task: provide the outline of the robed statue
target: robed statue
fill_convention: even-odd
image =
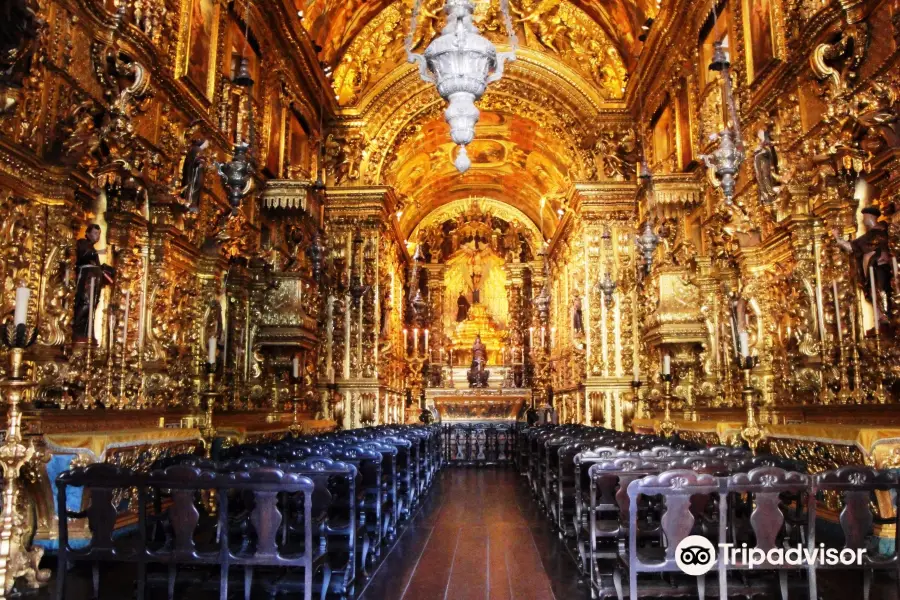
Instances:
[[[102,233],[98,224],[92,224],[87,227],[84,237],[76,242],[76,271],[77,275],[74,307],[73,330],[73,341],[86,341],[93,338],[91,330],[102,288],[114,282],[115,271],[112,267],[100,264],[100,256],[106,253],[106,250],[97,251],[94,246],[99,240]]]
[[[574,331],[580,334],[584,334],[583,311],[583,305],[581,296],[576,296],[573,300],[573,327]]]
[[[467,374],[467,378],[471,388],[487,388],[489,373],[485,368],[487,364],[487,351],[486,347],[481,340],[480,334],[477,334],[472,349],[472,361],[471,366]]]
[[[470,304],[464,293],[461,292],[457,302],[458,308],[456,320],[457,322],[461,322],[466,320],[470,306]]]
[[[857,284],[862,290],[867,300],[877,307],[880,322],[887,322],[894,311],[892,292],[892,257],[890,252],[887,223],[878,220],[881,215],[879,208],[874,206],[868,206],[861,211],[866,232],[856,239],[849,241],[841,239],[838,229],[834,231],[834,237],[839,247],[852,255],[854,262],[854,273]],[[876,298],[872,298],[872,281],[874,279]]]

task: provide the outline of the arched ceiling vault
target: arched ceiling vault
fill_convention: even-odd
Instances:
[[[578,37],[580,27],[586,27],[588,21],[602,31],[627,70],[633,69],[642,47],[639,37],[642,26],[648,18],[655,17],[658,9],[654,0],[510,0],[511,13],[520,31],[520,39],[524,45],[535,42],[556,51]],[[320,60],[335,69],[353,42],[369,24],[376,20],[387,9],[394,6],[400,18],[401,39],[407,29],[413,0],[294,0],[296,8],[303,13],[303,24],[315,44],[319,47]],[[441,0],[424,0],[420,26],[425,33],[439,26],[440,20],[431,16],[438,13],[442,5]],[[483,14],[495,9],[500,0],[475,0],[478,13]]]
[[[468,172],[460,175],[452,164],[456,151],[443,116],[446,105],[432,85],[421,81],[415,68],[407,63],[402,41],[408,30],[412,0],[334,3],[334,22],[308,9],[304,22],[331,32],[324,40],[333,40],[332,46],[323,48],[323,57],[336,66],[333,79],[340,107],[335,128],[338,137],[354,138],[362,149],[358,176],[362,184],[393,186],[401,201],[400,230],[406,237],[431,212],[476,196],[504,203],[527,217],[550,238],[563,212],[573,182],[594,181],[611,177],[604,163],[614,145],[627,138],[633,124],[623,102],[628,62],[619,49],[629,39],[621,30],[612,35],[596,14],[623,15],[643,0],[509,0],[520,43],[516,61],[508,65],[502,79],[490,85],[478,104],[481,115],[474,140],[467,148],[473,164]],[[480,30],[502,48],[505,38],[496,0],[476,0],[476,22]],[[442,0],[424,0],[416,43],[420,52],[443,27]]]

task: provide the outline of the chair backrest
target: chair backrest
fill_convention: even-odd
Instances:
[[[620,519],[627,524],[629,503],[627,491],[628,486],[633,480],[661,472],[662,468],[658,463],[645,461],[638,457],[624,457],[599,462],[591,465],[588,474],[594,492],[592,496],[592,506],[601,510],[618,510]]]
[[[818,496],[820,492],[836,493],[841,504],[840,523],[844,538],[844,548],[855,550],[866,548],[871,551],[864,555],[865,562],[872,562],[873,558],[878,559],[877,549],[867,548],[867,538],[872,535],[876,517],[871,506],[876,492],[889,492],[893,497],[894,510],[895,542],[893,551],[889,554],[882,554],[881,558],[890,557],[897,562],[900,545],[900,481],[896,471],[878,470],[868,466],[846,466],[835,470],[823,472],[814,476],[810,503],[814,506],[819,501]],[[810,535],[814,544],[815,531]]]
[[[746,456],[740,460],[735,469],[746,473],[758,467],[776,467],[788,471],[804,473],[808,473],[806,463],[796,460],[773,455],[759,455],[755,456]]]
[[[60,551],[77,556],[91,557],[100,559],[117,555],[124,558],[120,543],[114,537],[116,523],[119,511],[124,507],[124,491],[140,485],[140,477],[128,469],[105,463],[98,463],[64,472],[57,477],[57,501],[59,520]],[[70,547],[68,543],[68,522],[69,518],[76,519],[86,518],[88,527],[91,532],[91,539],[87,546],[77,549]],[[90,504],[84,509],[68,506],[68,496],[69,488],[83,488],[82,498]],[[141,494],[139,502],[144,503],[144,498]]]
[[[688,469],[698,472],[722,476],[730,474],[737,466],[736,461],[723,459],[709,456],[695,455],[690,456],[681,457],[669,462],[666,468],[675,470]]]
[[[627,488],[629,500],[629,550],[630,568],[640,571],[673,571],[678,569],[675,558],[675,551],[680,542],[693,532],[695,517],[692,510],[692,497],[718,498],[721,502],[719,477],[686,469],[664,471],[657,475],[651,475],[632,481]],[[638,525],[638,505],[640,496],[661,496],[664,504],[664,511],[660,520],[661,528],[667,542],[664,562],[649,564],[642,563],[637,553]]]
[[[173,542],[153,549],[151,553],[157,559],[179,562],[215,562],[237,564],[262,564],[288,566],[311,565],[311,506],[314,483],[310,478],[294,473],[288,473],[273,467],[263,467],[226,473],[210,471],[183,465],[150,472],[145,479],[145,485],[152,489],[165,489],[170,491],[171,503],[160,517],[166,520]],[[286,540],[282,535],[283,506],[287,496],[302,493],[304,509],[304,554],[280,554]],[[210,547],[206,550],[198,545],[201,517],[197,500],[203,493],[215,491],[216,514],[219,534],[218,548]],[[240,499],[243,508],[249,511],[245,518],[241,518],[241,527],[229,528],[232,515],[230,505],[232,497]]]
[[[746,543],[767,553],[771,549],[781,546],[780,539],[784,533],[784,528],[786,521],[782,505],[782,495],[787,493],[800,497],[810,490],[810,479],[808,475],[796,472],[786,471],[780,468],[763,466],[744,473],[737,473],[725,479],[730,501],[737,501],[737,495],[747,494],[752,496],[752,510],[749,519],[753,535],[751,540],[733,540],[737,543]],[[723,513],[724,508],[720,507],[720,543],[726,543],[727,516]]]

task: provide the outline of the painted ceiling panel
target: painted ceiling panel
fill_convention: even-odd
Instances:
[[[601,27],[619,55],[626,69],[632,69],[642,48],[638,37],[646,19],[656,15],[658,9],[654,0],[516,0],[510,0],[511,13],[517,27],[525,36],[523,43],[529,44],[528,37],[533,37],[550,52],[558,52],[579,35],[565,23],[566,4],[581,10]],[[297,10],[303,12],[303,24],[320,51],[320,59],[335,68],[352,42],[372,20],[386,8],[394,4],[402,18],[389,27],[399,27],[401,31],[383,30],[379,33],[402,39],[408,29],[413,0],[298,0],[294,0]],[[423,0],[420,27],[423,32],[420,38],[430,39],[440,27],[443,17],[440,13],[441,1]],[[475,0],[478,13],[496,12],[499,0]],[[492,32],[493,25],[487,31]]]

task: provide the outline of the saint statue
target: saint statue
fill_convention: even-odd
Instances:
[[[862,209],[863,222],[866,232],[861,236],[851,241],[843,240],[838,230],[834,230],[834,236],[839,248],[853,255],[855,270],[854,275],[866,298],[877,308],[880,322],[887,322],[894,309],[891,291],[892,287],[892,259],[889,248],[888,229],[887,223],[878,220],[881,215],[880,208],[873,206]],[[876,298],[872,298],[872,289],[871,280],[874,275]]]
[[[482,388],[487,387],[489,372],[485,368],[487,361],[487,351],[486,347],[481,340],[480,334],[477,334],[472,349],[472,363],[467,375],[470,387]]]
[[[193,140],[182,166],[181,197],[190,212],[195,213],[199,211],[199,199],[208,162],[205,153],[209,145],[208,140],[202,139]]]
[[[91,329],[102,287],[114,282],[115,270],[107,265],[101,265],[99,256],[106,254],[106,250],[97,251],[94,247],[101,237],[101,230],[98,224],[91,224],[86,228],[85,237],[76,242],[76,271],[77,275],[74,307],[73,330],[73,341],[84,341],[94,338]],[[93,297],[90,296],[93,289]]]
[[[576,333],[584,333],[583,316],[583,308],[582,299],[580,296],[576,296],[573,300],[573,328]]]
[[[465,321],[468,315],[468,311],[470,306],[469,302],[463,293],[461,292],[457,301],[458,309],[456,321],[459,322]]]

